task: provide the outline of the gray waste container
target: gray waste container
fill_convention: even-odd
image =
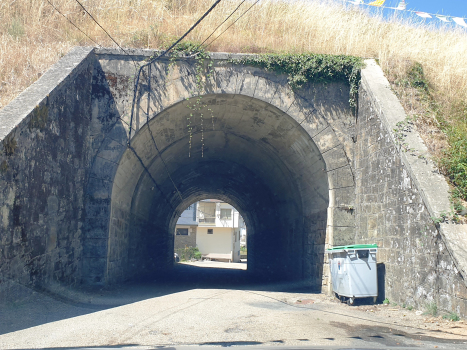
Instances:
[[[365,298],[372,297],[375,303],[378,295],[377,280],[377,266],[376,262],[377,244],[359,245],[339,246],[326,250],[329,260],[333,292],[344,302],[345,298],[350,306],[354,303],[355,298]]]

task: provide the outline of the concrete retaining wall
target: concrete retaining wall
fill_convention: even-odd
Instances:
[[[84,194],[91,156],[88,152],[89,134],[91,119],[91,82],[94,61],[91,48],[76,48],[48,71],[33,85],[0,112],[0,213],[0,296],[14,295],[16,282],[28,286],[51,286],[55,280],[71,285],[81,282],[82,235],[84,215]]]
[[[465,282],[465,268],[467,225],[456,225],[450,224],[435,225],[433,218],[439,217],[441,212],[450,210],[448,186],[443,177],[438,174],[429,157],[426,147],[415,130],[404,132],[403,138],[411,152],[406,152],[398,146],[395,141],[400,135],[396,135],[397,123],[404,121],[406,116],[402,107],[390,87],[380,68],[371,59],[362,73],[362,82],[359,95],[359,107],[357,127],[357,143],[355,160],[356,190],[356,242],[377,243],[379,248],[377,260],[385,266],[385,296],[391,300],[424,309],[428,303],[436,303],[440,310],[453,311],[463,316],[467,315],[467,291]],[[456,236],[455,232],[465,232]]]

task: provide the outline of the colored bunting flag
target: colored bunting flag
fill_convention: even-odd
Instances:
[[[399,4],[397,8],[395,9],[398,10],[406,10],[406,5],[405,0],[402,0]]]
[[[436,17],[440,20],[444,22],[450,22],[449,18],[446,16],[440,15],[436,15]]]
[[[343,0],[349,3],[356,5],[367,5],[371,6],[387,8],[396,10],[407,11],[414,13],[418,16],[426,19],[429,18],[434,18],[431,16],[434,16],[440,20],[447,23],[451,23],[451,19],[457,24],[463,27],[467,28],[467,24],[465,18],[457,17],[446,16],[444,15],[432,14],[424,12],[419,12],[411,10],[407,10],[407,5],[406,0],[400,0],[400,1],[397,7],[384,7],[386,0],[375,0],[366,4],[363,0]]]
[[[424,12],[415,12],[417,15],[423,18],[431,18],[433,17],[429,14]]]
[[[454,22],[458,24],[459,25],[464,26],[462,27],[467,27],[467,23],[465,22],[463,18],[453,17],[455,18],[452,18]]]
[[[368,5],[380,7],[384,4],[386,0],[377,0],[375,1],[374,1],[368,4]]]

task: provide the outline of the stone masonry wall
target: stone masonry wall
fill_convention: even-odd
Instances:
[[[359,107],[357,129],[357,143],[355,159],[356,193],[356,243],[377,243],[379,248],[377,258],[378,262],[384,265],[385,274],[384,279],[385,295],[390,301],[413,306],[422,310],[430,303],[436,303],[439,309],[467,316],[467,290],[463,277],[459,272],[454,260],[446,246],[444,237],[433,221],[420,192],[420,188],[414,181],[414,176],[403,161],[402,152],[393,141],[393,137],[382,120],[385,116],[383,111],[375,105],[374,91],[370,91],[364,80],[359,95]]]
[[[51,287],[56,282],[62,282],[69,285],[79,283],[81,278],[82,230],[84,211],[84,191],[89,163],[87,145],[90,120],[91,80],[93,67],[92,52],[90,48],[77,48],[53,67],[39,80],[0,112],[0,182],[0,296],[15,295],[14,286],[18,283],[30,287]]]
[[[197,226],[191,226],[189,227],[188,228],[188,235],[176,235],[174,238],[174,248],[175,250],[180,249],[182,249],[186,247],[196,247],[196,240]],[[185,226],[182,228],[186,228]]]

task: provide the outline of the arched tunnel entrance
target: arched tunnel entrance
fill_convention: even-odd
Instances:
[[[209,198],[217,198],[229,203],[239,210],[248,228],[248,272],[273,279],[309,279],[320,286],[321,280],[329,194],[328,176],[322,154],[309,134],[295,119],[267,102],[243,95],[214,94],[202,96],[198,103],[199,108],[193,110],[192,101],[186,100],[170,106],[156,115],[138,131],[120,160],[113,182],[107,260],[106,281],[112,283],[132,278],[147,278],[170,271],[173,264],[173,245],[175,225],[182,211],[193,202]],[[321,254],[316,254],[316,247],[321,247]]]

